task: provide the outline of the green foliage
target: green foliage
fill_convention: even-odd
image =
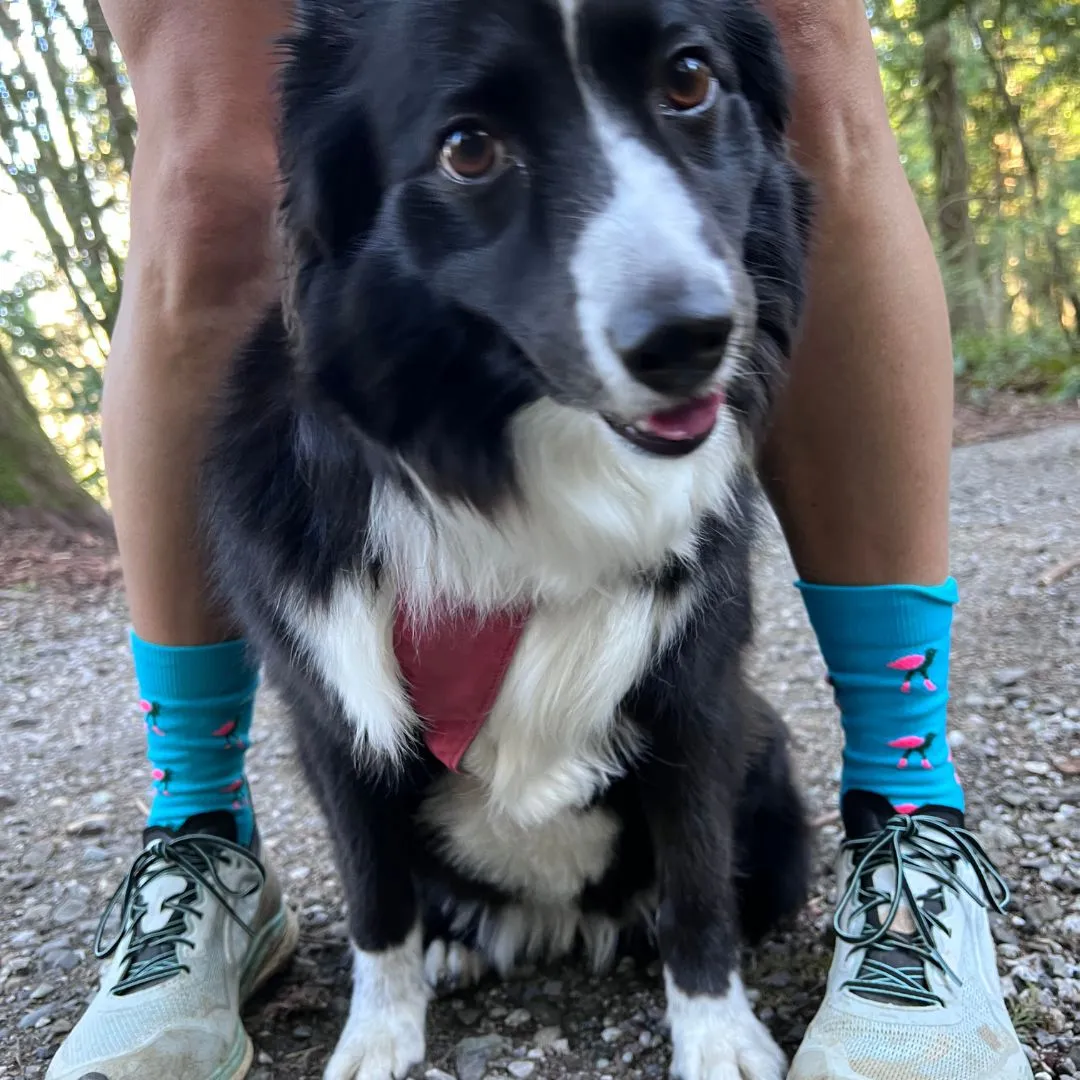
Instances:
[[[882,67],[882,78],[903,161],[917,199],[940,247],[951,307],[984,329],[956,335],[957,379],[970,386],[1080,395],[1080,6],[1058,0],[867,0]],[[102,364],[115,318],[126,239],[127,181],[134,151],[135,115],[122,63],[103,20],[98,0],[0,0],[0,212],[18,226],[0,249],[0,360],[18,372],[46,427],[82,483],[101,495],[99,419]],[[948,95],[931,72],[927,35],[945,21]],[[947,194],[949,172],[967,185],[958,197]],[[967,219],[946,213],[954,197],[965,203]]]
[[[135,119],[120,59],[106,29],[97,0],[4,0],[0,5],[0,195],[4,220],[15,225],[9,250],[0,249],[0,358],[20,375],[48,433],[66,456],[77,478],[95,495],[103,495],[99,424],[102,367],[117,309],[126,235],[127,180],[133,155]]]
[[[934,222],[936,180],[924,88],[918,79],[926,30],[944,17],[949,19],[958,80],[965,111],[965,146],[970,177],[967,206],[974,232],[981,283],[988,301],[988,331],[979,341],[959,335],[956,344],[958,378],[975,386],[1076,394],[1080,376],[1080,73],[1080,6],[1048,0],[876,0],[870,5],[891,114],[908,175],[927,220]],[[952,296],[972,284],[946,272],[946,286]]]

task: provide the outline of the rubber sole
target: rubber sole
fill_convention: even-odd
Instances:
[[[294,912],[283,901],[281,909],[263,928],[256,937],[241,979],[240,990],[241,1007],[275,974],[286,966],[296,949],[299,933],[298,921]],[[238,1021],[238,1036],[235,1047],[228,1060],[207,1080],[243,1080],[250,1070],[254,1057],[254,1046],[241,1021]]]

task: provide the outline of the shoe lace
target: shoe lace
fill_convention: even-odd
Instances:
[[[944,917],[949,892],[958,897],[963,893],[981,906],[1003,912],[1009,901],[1008,885],[973,835],[967,830],[927,815],[897,815],[890,819],[876,836],[848,841],[844,846],[856,861],[833,920],[836,936],[866,954],[856,976],[843,984],[858,994],[923,1006],[944,1005],[942,998],[931,989],[927,979],[927,965],[935,967],[958,985],[962,982],[946,961],[935,943],[935,933],[952,934]],[[875,872],[884,867],[892,871],[893,887],[887,891],[874,884]],[[917,896],[910,878],[914,871],[935,883]],[[903,906],[911,913],[910,932],[893,929]],[[961,861],[974,871],[978,892],[958,875]],[[844,930],[863,919],[859,932]],[[888,906],[886,915],[879,917],[880,908]]]
[[[122,959],[123,972],[110,991],[118,996],[191,970],[179,960],[178,945],[194,946],[188,935],[192,919],[201,919],[200,890],[204,890],[220,904],[229,917],[251,937],[255,931],[235,910],[234,904],[257,891],[265,881],[265,870],[257,858],[247,849],[228,840],[209,834],[196,833],[172,838],[156,838],[141,852],[108,902],[98,924],[94,942],[94,954],[100,961],[112,956],[126,938]],[[144,931],[141,918],[150,910],[144,893],[152,882],[167,874],[183,876],[185,889],[161,903],[161,909],[174,912],[161,927]],[[241,857],[255,869],[257,878],[249,888],[232,888],[219,875],[219,864],[229,865],[233,856]],[[119,910],[118,928],[112,937],[106,938],[107,929],[115,911]]]

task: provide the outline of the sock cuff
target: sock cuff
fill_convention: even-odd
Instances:
[[[140,693],[146,698],[177,699],[192,702],[201,700],[231,697],[253,697],[259,682],[259,667],[246,641],[239,639],[205,646],[164,646],[144,641],[131,630],[130,643]]]
[[[813,628],[823,652],[855,645],[888,648],[932,642],[949,636],[954,607],[960,599],[957,582],[951,576],[939,586],[928,586],[902,584],[875,586],[833,586],[796,582]]]

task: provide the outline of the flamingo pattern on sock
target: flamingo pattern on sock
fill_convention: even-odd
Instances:
[[[145,725],[152,795],[148,825],[178,828],[190,817],[210,811],[228,810],[236,817],[238,839],[248,843],[255,827],[250,792],[244,769],[257,675],[242,641],[203,647],[167,647],[145,643],[132,634],[132,646],[140,692],[139,708]]]
[[[910,693],[913,679],[921,677],[923,688],[930,693],[936,692],[938,686],[930,679],[929,672],[937,653],[936,648],[928,648],[925,653],[916,653],[906,655],[890,662],[887,667],[904,673],[904,677],[900,687],[901,693]]]
[[[863,790],[882,794],[901,813],[912,813],[929,803],[963,810],[964,801],[947,738],[947,715],[952,614],[959,593],[952,578],[940,586],[843,586],[799,585],[828,670],[828,680],[840,713],[845,738],[841,779],[842,791]]]

